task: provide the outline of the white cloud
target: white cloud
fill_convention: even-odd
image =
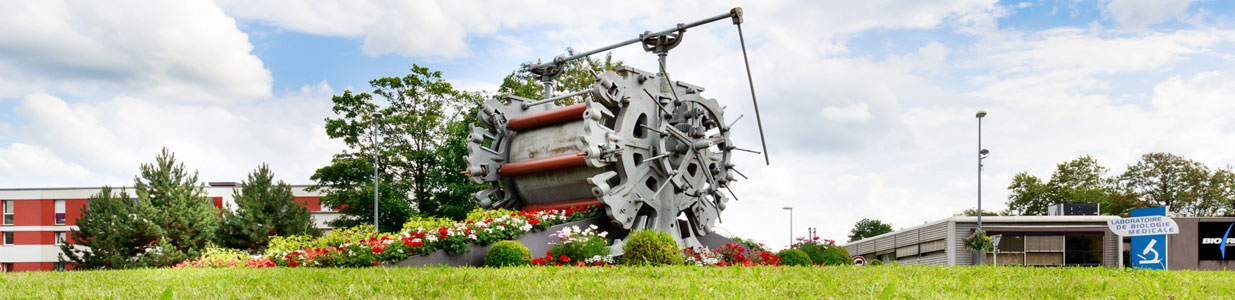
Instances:
[[[247,35],[237,29],[233,20],[208,1],[127,1],[113,2],[53,1],[13,1],[0,4],[0,47],[0,98],[13,98],[39,92],[52,92],[86,98],[115,94],[139,95],[171,101],[205,103],[269,97],[272,78],[259,59],[252,55]]]
[[[843,106],[825,106],[822,111],[822,116],[827,119],[839,122],[858,122],[870,120],[873,117],[870,112],[869,107],[866,103],[853,103]]]
[[[27,186],[38,186],[49,181],[62,181],[68,178],[79,182],[94,179],[91,172],[82,166],[65,161],[46,148],[22,143],[14,143],[6,147],[0,147],[0,174],[7,174],[2,176],[6,187]],[[97,182],[89,185],[99,185]]]
[[[1142,29],[1148,26],[1172,19],[1185,13],[1188,6],[1197,0],[1108,0],[1105,4],[1101,6],[1105,13],[1126,28],[1135,29]]]
[[[260,163],[269,163],[279,178],[295,184],[310,183],[308,178],[316,168],[328,163],[332,155],[343,148],[342,143],[326,138],[323,119],[330,114],[332,89],[325,82],[286,93],[284,97],[225,107],[170,103],[129,97],[119,97],[95,103],[68,102],[49,94],[37,94],[26,97],[17,110],[31,122],[20,128],[28,136],[27,140],[9,146],[12,150],[0,156],[0,160],[24,161],[32,165],[67,165],[86,170],[98,177],[82,177],[44,178],[40,181],[19,181],[21,173],[3,172],[0,181],[39,183],[35,186],[127,184],[141,163],[150,163],[163,147],[169,148],[191,169],[201,170],[202,181],[239,181]],[[30,151],[20,145],[28,145],[41,150],[40,155],[19,155]]]

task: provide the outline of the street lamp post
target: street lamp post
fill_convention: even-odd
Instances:
[[[782,210],[789,210],[790,220],[789,224],[790,242],[789,244],[791,248],[792,246],[793,242],[793,207],[789,206],[785,206]]]
[[[989,154],[988,150],[982,148],[981,143],[981,120],[988,114],[984,110],[980,110],[975,114],[978,121],[978,188],[977,223],[978,231],[984,233],[982,226],[982,203],[981,198],[982,194],[981,185],[981,175],[983,167],[983,159]],[[978,264],[983,265],[985,253],[980,253],[978,257]]]
[[[377,136],[378,120],[382,117],[382,113],[372,113],[372,120],[371,122],[373,130],[371,134],[373,145],[373,154],[374,172],[373,176],[374,194],[374,217],[373,222],[374,230],[379,232],[379,212],[378,208],[379,204],[379,175],[378,171],[379,147],[377,143]]]

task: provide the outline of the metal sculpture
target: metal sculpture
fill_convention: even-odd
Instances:
[[[671,233],[682,247],[701,246],[698,237],[708,235],[730,198],[725,193],[737,172],[731,162],[732,150],[754,151],[737,148],[729,137],[734,122],[726,123],[723,108],[716,100],[702,97],[703,88],[669,78],[665,69],[666,53],[680,43],[686,29],[719,20],[730,19],[740,28],[743,13],[737,7],[728,13],[655,33],[647,32],[632,40],[529,67],[545,85],[545,100],[536,100],[510,96],[482,103],[477,117],[484,127],[472,127],[469,139],[466,174],[477,184],[492,184],[491,188],[476,193],[474,197],[481,206],[489,208],[544,209],[600,204],[613,224],[629,230],[654,229]],[[565,62],[633,43],[641,43],[644,49],[659,55],[660,71],[656,73],[625,67],[597,74],[595,83],[587,90],[553,97],[550,83],[560,73]],[[583,97],[582,103],[561,107],[553,102],[570,97]]]

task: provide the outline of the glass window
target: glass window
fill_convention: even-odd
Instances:
[[[12,232],[3,232],[3,245],[13,245],[14,243],[14,233]]]
[[[12,225],[13,223],[14,215],[13,211],[14,211],[13,205],[14,206],[13,200],[6,200],[2,201],[3,210],[2,215],[3,213],[3,225]]]
[[[1025,247],[1024,236],[1020,235],[1010,235],[1004,234],[999,242],[998,249],[1002,252],[1008,251],[1009,252],[1020,252],[1024,251]]]
[[[1103,234],[1083,234],[1081,235],[1069,235],[1065,237],[1065,261],[1067,265],[1078,266],[1098,266],[1102,265],[1103,241],[1102,242]]]
[[[65,271],[65,263],[55,263],[54,267],[56,271]]]
[[[55,221],[55,225],[61,225],[65,224],[65,220],[66,216],[65,211],[65,200],[54,200],[55,214],[54,213]]]
[[[60,231],[62,232],[55,232],[55,240],[57,245],[61,245],[66,243],[67,237],[67,232]]]

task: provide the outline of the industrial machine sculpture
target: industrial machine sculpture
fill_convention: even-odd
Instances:
[[[647,32],[634,39],[527,68],[545,84],[544,99],[536,100],[511,96],[485,101],[478,111],[478,118],[484,127],[472,127],[469,139],[466,174],[477,184],[489,183],[493,186],[474,195],[476,201],[485,208],[543,209],[601,204],[613,225],[628,230],[654,229],[673,234],[681,247],[701,246],[698,237],[708,235],[733,193],[728,187],[739,173],[731,162],[732,150],[757,152],[736,147],[730,138],[731,129],[737,119],[726,123],[723,107],[716,100],[703,97],[704,88],[670,79],[664,67],[668,52],[680,43],[687,28],[731,18],[741,34],[742,10],[735,8],[728,13],[655,33]],[[595,83],[588,90],[554,96],[551,85],[565,62],[634,43],[641,43],[645,50],[659,55],[659,73],[624,67],[595,75]],[[556,105],[554,101],[581,96],[583,102],[565,107]],[[620,249],[621,239],[614,246]]]

